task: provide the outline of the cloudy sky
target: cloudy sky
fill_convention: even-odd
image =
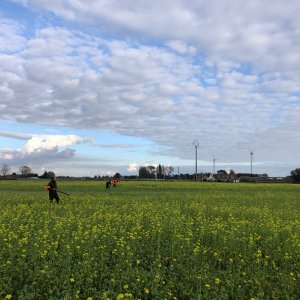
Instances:
[[[213,157],[216,157],[216,169],[233,169],[237,172],[250,172],[250,151],[253,150],[253,173],[267,173],[271,176],[285,176],[300,164],[300,2],[296,0],[245,1],[241,0],[190,0],[139,1],[127,0],[0,0],[0,163],[7,163],[15,172],[23,165],[31,166],[34,172],[54,171],[58,175],[82,175],[137,174],[139,166],[147,164],[173,165],[176,173],[195,172],[195,148],[192,143],[198,139],[198,171],[213,171]]]

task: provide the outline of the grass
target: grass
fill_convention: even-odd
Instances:
[[[61,195],[61,205],[49,205],[47,192],[42,189],[48,183],[43,181],[0,181],[0,296],[13,299],[294,299],[300,299],[300,201],[299,196],[300,186],[285,184],[235,184],[180,182],[121,182],[117,187],[105,190],[105,182],[68,181],[58,182],[60,188],[71,196]]]

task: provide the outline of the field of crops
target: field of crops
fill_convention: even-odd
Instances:
[[[61,195],[61,203],[50,205],[47,191],[42,190],[47,181],[2,181],[0,183],[0,298],[9,299],[169,299],[300,299],[300,185],[266,184],[167,182],[120,182],[117,188],[105,189],[105,182],[91,182],[70,181],[58,182],[59,188],[70,193],[70,196]]]

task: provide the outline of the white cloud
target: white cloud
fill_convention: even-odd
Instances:
[[[69,29],[72,23],[65,23],[60,19],[62,26],[40,25],[33,28],[30,35],[25,35],[26,25],[7,18],[0,21],[0,38],[3,43],[0,52],[0,119],[37,124],[46,124],[84,129],[109,130],[125,135],[142,137],[160,146],[159,150],[162,155],[171,155],[186,159],[192,156],[191,141],[197,137],[202,143],[202,157],[207,159],[217,147],[221,156],[242,161],[246,155],[231,148],[236,146],[258,144],[271,137],[281,143],[290,143],[299,122],[298,114],[300,69],[299,14],[300,4],[293,0],[287,5],[284,1],[273,0],[272,5],[258,1],[223,1],[216,3],[209,1],[131,1],[54,1],[28,0],[18,2],[31,8],[51,11],[59,17],[76,22],[76,30]],[[58,140],[33,137],[17,155],[47,153],[56,156],[72,157],[75,151],[57,151],[62,147],[67,147],[81,141],[64,138]],[[287,139],[281,138],[284,131]],[[12,155],[6,152],[6,158]]]
[[[75,135],[44,135],[40,136],[36,135],[16,134],[12,133],[0,132],[1,137],[2,136],[19,139],[28,139],[23,148],[17,149],[13,149],[5,148],[1,149],[0,153],[3,160],[7,160],[13,162],[14,164],[29,163],[39,165],[45,163],[49,163],[55,160],[63,160],[67,161],[75,156],[76,150],[68,148],[70,146],[83,143],[90,142],[90,140],[79,137]]]
[[[136,172],[138,169],[138,164],[136,163],[130,163],[128,166],[127,171],[130,172]]]
[[[1,18],[0,25],[0,55],[2,51],[3,52],[6,53],[10,53],[22,50],[25,46],[26,42],[26,38],[22,37],[22,32],[23,26],[18,22],[11,19],[5,18]]]
[[[83,143],[84,139],[79,137],[75,135],[69,135],[65,136],[59,135],[47,135],[45,136],[33,136],[26,144],[23,150],[25,153],[30,154],[36,152],[42,152],[44,151],[51,150],[68,146],[76,144]]]
[[[181,40],[171,40],[166,43],[170,48],[175,50],[176,51],[181,54],[188,54],[193,55],[191,54],[196,54],[196,50],[195,47],[189,46],[183,41]]]
[[[159,40],[169,40],[177,41],[176,49],[183,53],[184,49],[184,43],[205,53],[231,60],[237,60],[254,65],[258,67],[277,68],[279,64],[281,68],[297,70],[299,66],[299,29],[300,22],[298,17],[300,8],[298,0],[290,0],[288,4],[281,0],[273,0],[269,3],[256,0],[251,2],[224,0],[215,3],[207,0],[183,2],[179,0],[167,1],[138,1],[99,1],[93,0],[82,2],[65,0],[61,1],[27,0],[27,6],[48,10],[65,19],[91,26],[100,27],[106,33],[122,34]]]

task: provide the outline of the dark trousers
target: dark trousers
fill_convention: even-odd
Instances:
[[[58,204],[60,199],[59,198],[58,194],[56,193],[52,193],[48,195],[50,196],[49,197],[50,203],[53,203],[53,199],[55,199],[57,204]]]

